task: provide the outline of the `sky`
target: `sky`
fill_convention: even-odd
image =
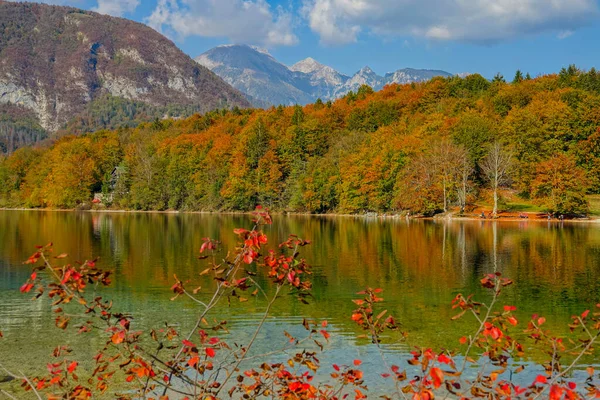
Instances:
[[[277,59],[288,66],[309,56],[350,76],[366,65],[381,75],[407,67],[445,70],[452,73],[479,73],[490,79],[498,72],[511,79],[517,69],[536,75],[556,72],[572,63],[583,69],[600,68],[600,0],[48,0],[39,2],[73,6],[134,20],[148,25],[167,36],[189,55],[195,57],[215,46],[225,44],[251,44],[267,49]]]

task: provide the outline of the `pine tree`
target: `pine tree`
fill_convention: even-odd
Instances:
[[[516,84],[521,83],[524,79],[522,72],[519,70],[516,71],[513,81],[511,82],[514,84]]]
[[[492,81],[494,83],[504,83],[506,82],[503,75],[499,72],[494,76],[494,77]]]

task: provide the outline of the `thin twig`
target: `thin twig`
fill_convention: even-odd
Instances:
[[[0,393],[4,394],[4,395],[13,400],[18,400],[18,399],[9,393],[4,390],[0,390]]]
[[[281,290],[282,285],[278,285],[275,294],[269,303],[262,318],[255,331],[250,341],[244,350],[242,354],[235,364],[231,370],[227,372],[227,376],[215,394],[217,396],[224,387],[229,380],[233,374],[239,367],[252,347],[260,332],[269,314],[271,309],[277,298]]]

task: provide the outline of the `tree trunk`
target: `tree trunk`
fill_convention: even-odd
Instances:
[[[497,216],[498,202],[498,185],[495,185],[494,188],[494,201],[493,212],[493,216],[495,217]]]

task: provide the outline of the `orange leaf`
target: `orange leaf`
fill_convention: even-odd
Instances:
[[[433,380],[433,384],[436,389],[440,387],[444,380],[444,375],[441,369],[437,368],[432,368],[430,374]]]
[[[68,369],[67,367],[68,372],[72,374],[76,369],[78,365],[79,364],[75,361],[73,361],[73,362],[69,364]]]

